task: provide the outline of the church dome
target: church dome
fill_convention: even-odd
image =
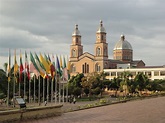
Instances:
[[[125,40],[125,36],[123,35],[121,35],[121,37],[119,41],[120,42],[117,42],[114,48],[114,50],[118,50],[121,49],[119,50],[128,49],[132,50],[132,47],[130,43],[129,42]]]
[[[80,31],[78,29],[78,25],[76,23],[74,31],[72,34],[72,36],[81,36]]]
[[[97,33],[101,33],[102,32],[106,33],[106,31],[104,27],[103,28],[103,23],[101,19],[100,21],[100,25],[97,30]]]

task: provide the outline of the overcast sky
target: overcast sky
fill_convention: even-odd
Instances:
[[[96,31],[99,25],[100,20],[102,20],[107,33],[107,39],[109,54],[109,58],[112,59],[113,49],[115,45],[120,38],[120,34],[124,34],[127,41],[132,45],[133,49],[133,54],[134,60],[143,60],[147,66],[154,65],[165,65],[165,7],[164,9],[165,1],[163,0],[0,0],[0,68],[3,68],[3,64],[8,61],[8,49],[10,48],[12,52],[12,56],[14,53],[14,49],[17,49],[17,62],[19,59],[19,51],[26,52],[24,51],[35,53],[33,52],[39,53],[63,55],[69,55],[70,47],[72,38],[71,37],[76,24],[78,24],[79,30],[82,36],[82,44],[85,52],[90,52],[92,55],[94,52],[94,44],[96,40]]]

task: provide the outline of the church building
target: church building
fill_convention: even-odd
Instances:
[[[106,33],[107,34],[102,22],[101,20],[98,28],[96,32],[96,40],[94,46],[94,54],[91,54],[87,52],[83,52],[83,47],[81,39],[81,35],[77,25],[75,25],[75,28],[72,35],[72,43],[70,47],[70,60],[69,58],[70,64],[70,70],[71,68],[70,74],[71,76],[76,75],[79,73],[84,73],[85,75],[92,72],[101,72],[105,69],[114,69],[126,67],[133,68],[131,67],[136,67],[136,68],[145,66],[145,64],[142,60],[138,60],[134,61],[133,58],[133,50],[131,44],[126,40],[124,35],[121,35],[119,42],[116,43],[113,50],[113,59],[109,59],[108,56],[108,45],[106,37]]]

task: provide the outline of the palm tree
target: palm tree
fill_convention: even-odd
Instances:
[[[136,75],[134,80],[137,84],[137,88],[140,92],[140,95],[145,88],[146,90],[146,86],[148,85],[149,80],[147,76],[142,73],[140,73]]]
[[[117,78],[112,79],[111,83],[109,84],[109,88],[111,88],[115,90],[115,96],[114,94],[115,98],[117,95],[118,89],[119,91],[121,80],[122,82],[121,78],[117,77]]]

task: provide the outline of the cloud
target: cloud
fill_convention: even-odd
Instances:
[[[102,20],[105,28],[107,32],[107,39],[109,52],[109,56],[112,57],[113,48],[116,42],[120,39],[120,35],[123,33],[125,34],[126,38],[131,44],[134,49],[134,59],[142,59],[147,64],[156,65],[160,65],[165,64],[165,58],[162,57],[161,53],[163,53],[165,35],[165,19],[164,12],[165,14],[164,4],[163,0],[118,0],[78,0],[80,1],[72,0],[62,0],[58,1],[48,0],[12,0],[0,0],[0,16],[1,20],[0,25],[0,55],[7,57],[7,53],[3,52],[8,50],[6,48],[20,49],[18,48],[27,50],[34,52],[44,52],[58,54],[65,54],[69,55],[69,50],[72,38],[71,38],[74,28],[75,24],[79,24],[79,29],[82,36],[82,42],[85,53],[87,51],[93,54],[94,52],[94,45],[96,38],[96,31],[99,25],[99,21]],[[147,56],[149,56],[147,60]]]

